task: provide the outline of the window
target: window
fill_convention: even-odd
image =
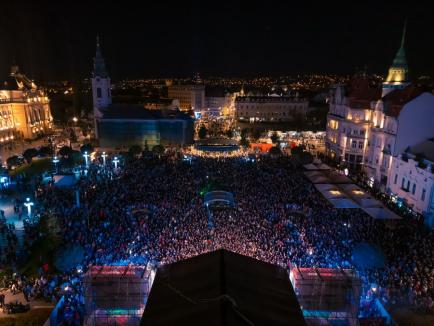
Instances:
[[[101,88],[98,87],[97,90],[97,98],[101,98],[102,97],[102,93]]]
[[[408,179],[407,184],[406,190],[409,191],[410,187],[410,182]]]
[[[413,184],[412,190],[412,194],[414,195],[416,190],[416,184]]]
[[[362,130],[359,130],[359,134],[361,135],[364,135],[365,134],[365,130],[364,129],[360,129]]]
[[[421,196],[421,200],[424,201],[425,200],[426,190],[427,189],[423,189],[422,192]]]
[[[395,186],[397,184],[398,174],[395,174],[394,182]]]
[[[402,183],[401,188],[404,189],[405,187],[405,178],[402,178]]]
[[[363,141],[359,141],[358,147],[359,149],[363,149]]]
[[[354,140],[352,140],[352,145],[351,146],[352,148],[356,148],[357,146],[357,142]]]

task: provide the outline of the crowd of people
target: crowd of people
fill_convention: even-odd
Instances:
[[[115,170],[91,164],[85,178],[79,183],[81,207],[77,207],[73,190],[46,187],[38,199],[42,214],[50,214],[56,217],[64,247],[81,246],[84,250],[82,266],[119,264],[123,263],[160,265],[184,259],[220,248],[226,249],[287,268],[298,267],[357,268],[352,260],[353,249],[359,243],[370,243],[382,249],[386,257],[386,267],[359,271],[364,285],[364,293],[370,290],[370,284],[376,284],[376,295],[387,304],[411,304],[433,312],[434,280],[433,257],[434,237],[418,220],[406,219],[388,222],[373,219],[359,209],[335,209],[286,158],[261,158],[250,162],[241,158],[214,158],[198,157],[185,161],[182,157],[164,156],[136,159]],[[201,190],[215,184],[234,194],[235,208],[208,211],[205,207]]]

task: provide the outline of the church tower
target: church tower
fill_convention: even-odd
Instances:
[[[383,84],[383,89],[382,96],[384,96],[395,89],[401,89],[409,84],[408,69],[404,46],[405,41],[406,29],[406,22],[405,22],[401,41],[401,45],[396,55],[390,68],[389,67],[388,75],[385,82]]]
[[[110,79],[107,72],[104,59],[102,56],[100,46],[99,38],[97,35],[96,48],[96,53],[94,59],[94,66],[92,76],[92,80],[93,110],[94,115],[95,129],[95,135],[98,139],[97,120],[102,117],[102,109],[106,108],[112,103],[110,83]]]

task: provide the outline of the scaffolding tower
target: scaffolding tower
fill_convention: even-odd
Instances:
[[[84,325],[89,326],[93,326],[108,325],[112,326],[121,325],[139,325],[152,284],[155,272],[149,264],[146,266],[92,266],[84,276],[84,284],[85,316]]]
[[[361,286],[361,281],[354,270],[349,269],[327,268],[302,268],[296,267],[291,269],[290,276],[291,282],[295,290],[306,321],[308,325],[332,325],[338,321],[342,324],[353,326],[358,324],[358,314],[360,302]]]

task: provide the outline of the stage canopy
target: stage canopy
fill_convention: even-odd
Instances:
[[[317,190],[336,208],[359,208],[364,210],[367,214],[376,219],[401,219],[399,216],[384,206],[382,202],[374,198],[367,192],[356,185],[347,177],[335,171],[314,169],[308,165],[304,167],[309,170],[304,172],[305,176],[312,182]]]
[[[223,325],[306,325],[294,291],[289,281],[288,273],[283,268],[221,249],[186,260],[163,266],[159,268],[142,318],[141,325],[206,325],[210,326]]]

